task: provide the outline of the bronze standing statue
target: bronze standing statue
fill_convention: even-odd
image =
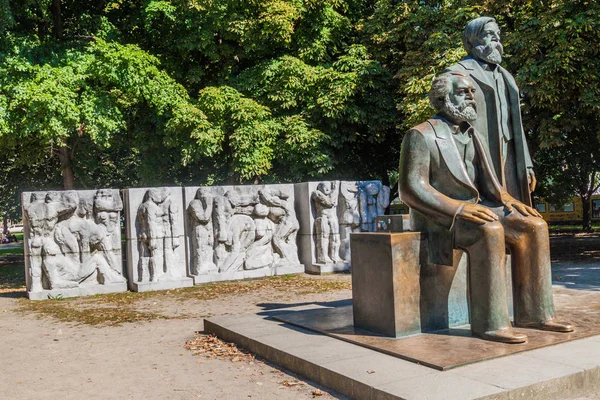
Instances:
[[[469,282],[471,305],[471,329],[474,335],[490,340],[508,343],[521,343],[527,340],[526,336],[513,331],[509,317],[506,292],[507,280],[505,275],[506,247],[511,250],[515,325],[559,332],[570,332],[574,327],[569,323],[556,321],[552,293],[548,228],[538,211],[511,196],[498,180],[481,134],[472,123],[478,121],[479,106],[476,85],[470,77],[458,71],[442,74],[435,79],[429,94],[430,101],[437,113],[432,119],[411,129],[404,138],[401,151],[399,184],[402,201],[410,206],[413,229],[427,233],[430,245],[430,261],[436,264],[452,265],[452,252],[455,248],[465,250],[469,259]]]
[[[468,56],[446,71],[459,71],[468,75],[474,80],[476,89],[475,98],[478,105],[477,117],[471,124],[481,135],[481,141],[488,154],[493,169],[504,188],[514,197],[525,204],[531,206],[530,192],[535,190],[536,180],[522,124],[519,100],[519,90],[512,75],[501,66],[503,47],[500,41],[500,31],[495,19],[490,17],[480,17],[470,22],[464,31],[463,44]]]

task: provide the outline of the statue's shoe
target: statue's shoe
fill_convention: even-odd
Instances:
[[[541,330],[566,333],[574,331],[574,327],[571,323],[562,321],[556,321],[552,319],[543,322],[531,323],[519,323],[514,325],[516,326],[526,328],[540,329]]]
[[[526,335],[514,332],[512,329],[504,329],[500,330],[494,331],[489,331],[482,333],[473,332],[473,335],[477,336],[485,340],[487,340],[505,343],[512,344],[525,343],[528,339]]]

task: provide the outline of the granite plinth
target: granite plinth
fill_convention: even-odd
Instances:
[[[44,300],[58,298],[63,298],[95,295],[100,294],[127,292],[127,283],[116,283],[113,284],[82,286],[76,288],[64,289],[58,289],[35,291],[31,291],[27,292],[28,298],[31,300]]]
[[[204,321],[204,328],[224,340],[233,342],[274,363],[354,399],[369,400],[393,399],[412,400],[468,400],[477,399],[496,400],[570,398],[596,392],[600,389],[600,336],[595,336],[467,365],[446,371],[440,371],[367,348],[258,315],[232,315],[211,318]],[[391,341],[403,342],[410,339],[387,339]],[[275,315],[276,311],[271,311],[266,315]],[[314,304],[315,309],[324,308]],[[473,341],[481,340],[468,338]]]
[[[268,268],[253,270],[247,270],[231,271],[220,273],[200,275],[192,275],[191,277],[196,285],[207,283],[216,282],[235,280],[250,279],[273,276],[279,276],[284,275],[304,273],[305,269],[304,265],[298,264],[297,265],[279,266],[275,268]]]
[[[189,287],[193,286],[194,280],[188,277],[184,277],[179,279],[163,280],[155,282],[130,282],[130,285],[133,291],[140,292],[154,291],[163,290],[167,290],[179,288]]]
[[[350,263],[341,262],[337,263],[322,264],[318,263],[310,264],[306,265],[306,269],[305,272],[309,274],[318,275],[329,273],[346,272],[350,271]]]
[[[574,314],[571,319],[577,329],[571,333],[560,333],[529,329],[515,328],[515,331],[528,335],[528,342],[523,344],[506,344],[483,340],[472,336],[469,325],[416,335],[401,339],[386,337],[354,326],[353,319],[352,306],[330,307],[276,314],[272,317],[277,320],[336,338],[439,370],[449,370],[457,367],[540,348],[600,334],[600,315],[593,317]]]

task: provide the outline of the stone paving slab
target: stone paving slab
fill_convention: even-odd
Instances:
[[[225,340],[233,342],[276,364],[355,399],[458,400],[483,399],[547,399],[600,390],[600,335],[456,368],[449,371],[439,371],[298,327],[256,315],[234,315],[209,318],[205,320],[205,329]]]

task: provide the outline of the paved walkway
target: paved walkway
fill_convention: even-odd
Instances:
[[[316,304],[348,299],[352,295],[348,289],[307,294],[295,289],[292,282],[289,287],[275,289],[267,284],[255,291],[218,295],[214,298],[177,300],[164,293],[134,301],[135,309],[155,313],[166,318],[147,322],[126,323],[118,327],[98,327],[55,320],[33,314],[25,315],[17,310],[28,300],[23,298],[24,292],[11,290],[0,293],[0,396],[3,400],[136,399],[208,399],[233,400],[253,398],[278,400],[346,398],[340,394],[326,389],[268,363],[212,359],[194,355],[183,347],[186,341],[195,338],[195,331],[202,331],[204,317],[240,314],[256,314],[265,310],[282,309],[301,304]],[[584,262],[576,261],[553,262],[557,302],[578,311],[586,307],[600,311],[600,261]],[[78,312],[93,311],[99,315],[122,305],[107,302],[90,305],[65,299],[62,303]],[[583,395],[575,394],[570,398],[561,394],[560,399],[581,400],[600,400],[600,393]],[[322,278],[349,282],[348,274]],[[434,381],[424,381],[423,385],[433,385]]]

